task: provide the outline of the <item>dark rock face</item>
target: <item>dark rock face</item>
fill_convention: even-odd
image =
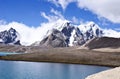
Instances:
[[[64,27],[61,32],[66,36],[66,41],[68,45],[70,37],[71,35],[72,30],[73,32],[74,27],[68,26],[66,27]]]
[[[40,43],[40,45],[48,46],[57,47],[67,47],[67,46],[64,35],[59,31],[55,29],[54,28],[52,34],[51,34],[47,37],[43,39]]]
[[[87,41],[95,37],[101,37],[103,33],[102,34],[102,30],[101,30],[97,28],[97,29],[93,31],[92,27],[93,27],[95,26],[91,26],[90,30],[89,30],[85,33],[86,41]],[[95,33],[94,34],[94,32],[95,32]]]
[[[71,32],[73,31],[74,27],[66,26],[68,27],[64,27],[61,32],[66,36],[69,37],[71,36]]]
[[[17,38],[19,38],[19,34],[18,33],[15,29],[11,28],[7,31],[7,30],[0,32],[0,41],[1,39],[0,43],[5,44],[10,44],[17,45],[21,45],[20,42],[21,41]]]

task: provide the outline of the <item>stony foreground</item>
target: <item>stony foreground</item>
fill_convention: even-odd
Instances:
[[[120,79],[120,67],[118,67],[116,68],[104,71],[101,72],[93,75],[88,76],[86,79]]]

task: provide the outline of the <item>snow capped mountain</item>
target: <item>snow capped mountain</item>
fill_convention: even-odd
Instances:
[[[20,45],[20,35],[19,34],[15,29],[11,28],[8,30],[7,30],[0,32],[0,43],[5,44],[19,45]]]
[[[34,46],[35,45],[46,45],[56,47],[55,45],[57,45],[57,47],[59,47],[58,45],[61,45],[58,43],[63,43],[64,41],[64,44],[68,44],[63,46],[72,46],[81,45],[83,44],[90,39],[92,39],[94,37],[98,37],[102,36],[102,31],[99,27],[99,26],[92,22],[89,23],[85,25],[81,25],[77,27],[78,26],[73,26],[70,22],[66,21],[62,23],[57,23],[51,28],[53,29],[48,30],[47,34],[45,36],[42,40],[42,44],[41,41],[39,44],[38,42],[35,44],[34,42]],[[63,40],[63,42],[60,41]],[[56,31],[57,33],[54,32]],[[61,40],[59,39],[62,38]],[[56,43],[58,44],[55,44]]]

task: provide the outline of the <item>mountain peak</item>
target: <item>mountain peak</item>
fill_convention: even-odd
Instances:
[[[1,39],[0,43],[5,44],[11,44],[20,45],[20,40],[19,36],[20,38],[19,34],[15,29],[11,28],[8,30],[7,30],[0,32],[0,41]]]
[[[94,27],[96,25],[95,22],[92,21],[87,23],[88,25],[89,26]]]

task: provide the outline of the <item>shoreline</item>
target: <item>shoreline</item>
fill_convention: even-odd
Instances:
[[[51,48],[43,49],[37,48],[29,50],[30,51],[27,51],[31,53],[27,53],[16,55],[1,56],[0,59],[1,60],[6,60],[19,61],[23,61],[38,62],[43,62],[58,63],[76,64],[90,65],[105,66],[112,67],[116,67],[120,66],[120,54],[119,52],[115,53],[116,52],[109,52],[111,53],[107,52],[96,51],[92,50],[84,49],[72,48],[69,47],[65,48]]]
[[[119,76],[120,68],[120,67],[117,67],[115,68],[103,71],[100,72],[92,75],[90,75],[84,79],[120,79],[120,74]]]
[[[45,63],[55,63],[66,64],[70,64],[83,65],[89,65],[94,66],[107,67],[116,68],[114,67],[118,67],[120,66],[112,65],[106,65],[94,64],[81,63],[68,62],[60,62],[56,61],[58,62],[50,61],[38,61],[26,60],[17,60],[5,59],[0,59],[2,61],[17,61],[28,62],[32,62]]]

